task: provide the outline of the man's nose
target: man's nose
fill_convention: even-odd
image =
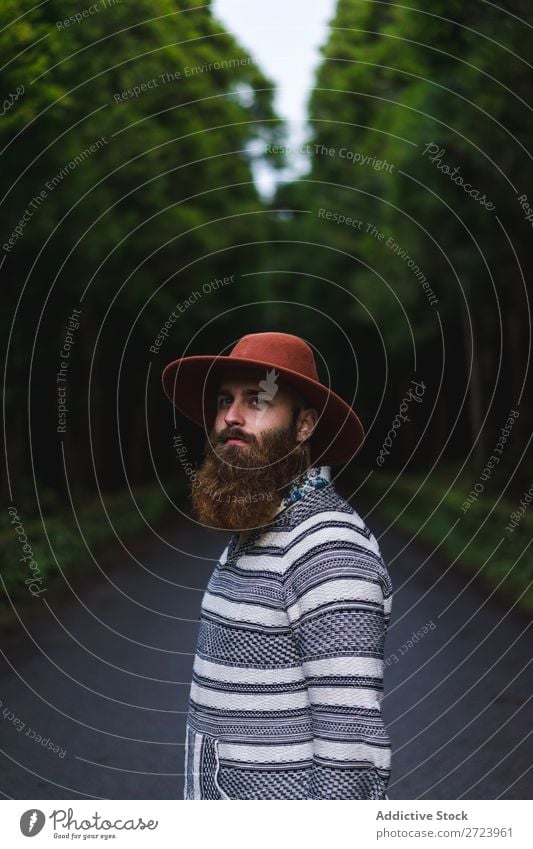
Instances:
[[[244,413],[241,405],[237,399],[235,399],[228,409],[225,410],[224,419],[228,427],[239,424],[243,425],[245,421]]]

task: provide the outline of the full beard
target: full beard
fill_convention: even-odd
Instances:
[[[295,438],[295,429],[290,425],[287,429],[266,430],[258,437],[251,437],[245,446],[225,444],[224,433],[218,435],[213,429],[204,447],[202,464],[197,472],[191,496],[193,511],[200,522],[213,530],[247,531],[267,525],[274,517],[287,486],[306,469],[308,456],[305,447]]]

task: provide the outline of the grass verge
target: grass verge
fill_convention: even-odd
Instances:
[[[476,497],[464,512],[463,507],[471,489],[470,481],[461,483],[449,492],[445,472],[422,485],[422,477],[403,474],[399,477],[379,471],[365,482],[365,496],[370,495],[377,511],[400,531],[433,548],[438,548],[439,552],[469,576],[473,576],[507,604],[516,602],[519,609],[528,614],[533,613],[533,506],[522,515],[516,527],[509,529],[512,514],[519,508],[519,502],[500,499],[483,494]]]
[[[75,517],[72,512],[45,517],[45,521],[28,520],[14,508],[8,508],[7,525],[0,534],[0,623],[4,624],[13,620],[12,605],[34,603],[45,593],[63,584],[62,573],[90,573],[96,570],[93,558],[120,539],[125,542],[144,532],[148,525],[156,523],[172,510],[168,497],[158,483],[133,490],[134,500],[128,489],[103,496],[103,505],[99,497],[78,508]],[[168,494],[175,500],[184,497],[184,489],[177,485]]]

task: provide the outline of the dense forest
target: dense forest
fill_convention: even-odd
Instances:
[[[424,381],[427,391],[416,429],[404,428],[403,445],[392,465],[409,455],[419,437],[424,440],[411,459],[426,466],[430,459],[474,462],[481,470],[511,411],[520,409],[506,463],[517,462],[532,431],[532,411],[524,393],[529,380],[531,263],[533,190],[530,146],[532,119],[531,91],[533,51],[526,3],[510,2],[502,9],[486,3],[433,2],[430,6],[415,0],[409,7],[355,0],[339,0],[310,102],[309,173],[294,185],[280,187],[276,202],[292,211],[277,231],[293,241],[287,252],[290,267],[302,274],[301,294],[313,304],[327,304],[329,314],[342,319],[356,343],[364,400],[369,399],[381,438],[413,377]],[[525,464],[517,472],[517,489],[530,482]],[[340,357],[333,370],[344,374]]]
[[[20,0],[6,0],[0,11],[2,55],[10,58],[0,73],[0,84],[5,96],[1,126],[2,188],[1,221],[4,306],[1,318],[6,357],[6,426],[10,485],[35,510],[34,482],[54,505],[56,490],[65,495],[63,451],[70,471],[70,485],[80,493],[114,489],[154,478],[148,440],[169,463],[171,410],[161,391],[160,373],[165,362],[177,355],[212,315],[238,305],[243,297],[239,284],[217,289],[215,283],[258,261],[257,243],[268,241],[268,212],[261,206],[252,177],[253,145],[278,142],[281,124],[272,111],[273,88],[255,62],[213,18],[208,6],[167,0],[97,4],[77,19],[69,0],[50,0],[26,12]],[[182,316],[166,346],[150,351],[174,306],[211,282],[210,294]],[[149,436],[145,408],[147,384],[150,393]],[[210,332],[211,345],[220,331],[226,345],[226,330]]]
[[[350,486],[410,531],[431,528],[430,541],[437,544],[463,516],[467,537],[491,526],[500,499],[497,537],[531,485],[531,284],[533,189],[531,154],[533,45],[528,4],[513,0],[504,5],[414,0],[407,6],[367,0],[339,0],[325,40],[308,106],[307,173],[288,181],[284,167],[295,152],[273,104],[275,88],[254,59],[216,19],[208,3],[197,7],[189,0],[102,0],[74,12],[69,0],[49,0],[28,10],[20,0],[4,0],[0,12],[2,116],[1,124],[2,340],[5,361],[3,401],[7,472],[2,481],[3,496],[27,517],[58,517],[104,493],[123,501],[124,534],[131,528],[130,488],[156,487],[159,509],[169,508],[165,487],[185,483],[172,449],[175,432],[185,434],[194,461],[204,438],[190,423],[176,418],[160,387],[163,365],[180,355],[228,351],[244,333],[272,329],[301,334],[315,346],[320,376],[357,409],[368,433],[365,448],[347,471]],[[269,199],[259,193],[254,178],[256,162],[271,167],[276,190]],[[477,552],[488,556],[495,546],[489,533]],[[94,536],[110,516],[92,514]],[[530,527],[528,515],[512,539]]]

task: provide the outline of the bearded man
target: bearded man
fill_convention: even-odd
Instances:
[[[194,662],[185,740],[184,799],[384,799],[390,775],[391,745],[382,717],[384,642],[391,611],[392,587],[377,541],[351,505],[337,493],[331,478],[331,466],[349,461],[361,447],[365,435],[359,418],[348,404],[320,382],[312,349],[304,340],[291,334],[270,332],[245,335],[227,356],[190,356],[168,363],[162,374],[164,391],[178,409],[209,434],[192,492],[193,513],[207,528],[234,532],[219,559],[202,598],[199,636]]]

